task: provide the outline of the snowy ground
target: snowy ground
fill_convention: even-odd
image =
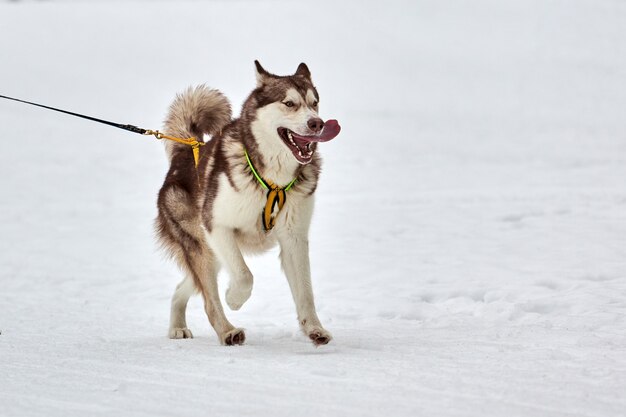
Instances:
[[[335,338],[331,345],[316,349],[299,333],[290,295],[275,253],[249,260],[256,279],[252,298],[240,312],[227,312],[232,322],[248,329],[245,347],[220,347],[197,298],[190,303],[189,320],[195,340],[167,340],[169,298],[181,275],[156,252],[152,231],[156,195],[167,166],[162,147],[151,139],[15,103],[0,101],[0,416],[226,416],[622,416],[626,414],[626,59],[626,4],[618,0],[337,2],[292,2],[267,0],[227,2],[0,2],[0,92],[149,128],[158,128],[173,93],[200,81],[222,89],[238,107],[254,85],[252,61],[256,58],[275,73],[292,73],[300,61],[307,61],[320,91],[322,116],[340,120],[343,134],[322,147],[325,163],[311,239],[315,291],[321,318]]]

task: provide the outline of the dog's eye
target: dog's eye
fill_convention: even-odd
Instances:
[[[312,105],[313,107],[317,107],[318,105],[318,101],[314,101]]]
[[[285,104],[285,105],[290,108],[295,106],[294,102],[290,100],[283,103]]]

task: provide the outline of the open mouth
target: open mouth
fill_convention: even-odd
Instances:
[[[338,135],[341,128],[336,120],[328,120],[324,125],[324,127],[318,134],[305,136],[296,133],[284,127],[277,128],[279,136],[291,151],[298,162],[305,165],[311,161],[317,147],[316,143],[329,141]]]
[[[307,136],[301,136],[286,128],[281,127],[277,129],[279,135],[283,141],[291,151],[298,162],[305,164],[311,161],[317,145],[312,141],[307,140]]]

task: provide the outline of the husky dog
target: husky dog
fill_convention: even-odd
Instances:
[[[325,123],[318,115],[319,94],[313,84],[308,67],[302,62],[293,76],[279,76],[270,74],[256,60],[257,87],[244,102],[240,118],[232,119],[230,102],[218,91],[202,86],[188,89],[174,100],[165,121],[163,133],[182,138],[194,137],[201,142],[206,134],[212,137],[201,148],[197,169],[190,146],[168,141],[166,148],[171,165],[158,196],[157,234],[160,242],[183,270],[185,277],[177,287],[172,298],[169,338],[192,338],[186,323],[186,309],[189,297],[196,292],[201,293],[208,318],[223,345],[239,345],[245,342],[244,330],[232,325],[225,316],[218,292],[217,275],[223,266],[231,277],[225,298],[231,310],[238,310],[250,297],[253,285],[253,276],[244,260],[243,253],[260,253],[280,244],[280,259],[294,299],[300,328],[316,346],[327,344],[333,336],[322,327],[316,312],[311,284],[308,241],[308,234],[321,162],[317,153],[317,143],[333,139],[341,130],[336,120],[330,120]]]

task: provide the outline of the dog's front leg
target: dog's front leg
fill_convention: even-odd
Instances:
[[[229,307],[233,310],[238,310],[250,297],[253,285],[253,276],[245,262],[242,254],[237,244],[233,229],[222,227],[214,227],[212,231],[207,233],[207,239],[210,243],[211,248],[214,250],[218,258],[229,274],[230,278],[229,286],[226,292],[226,301]]]
[[[300,233],[289,230],[279,236],[279,241],[281,249],[280,255],[283,269],[285,272],[296,306],[299,323],[302,330],[313,342],[317,346],[326,344],[332,339],[332,335],[322,327],[316,311],[311,281],[308,238],[306,233]]]

